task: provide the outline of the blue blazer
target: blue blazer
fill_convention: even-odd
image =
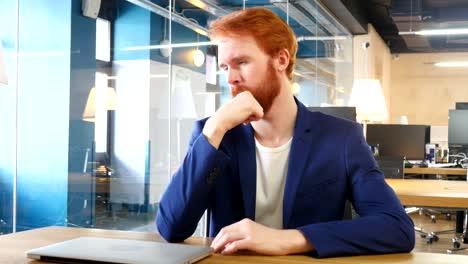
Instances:
[[[298,107],[298,113],[290,152],[289,163],[283,201],[283,229],[299,229],[316,249],[315,255],[319,257],[400,252],[409,252],[414,246],[415,241],[413,221],[408,217],[394,192],[386,183],[382,173],[378,168],[363,136],[362,127],[356,123],[326,115],[319,112],[310,112],[303,104],[296,100]],[[239,125],[226,133],[217,151],[202,133],[205,119],[196,123],[185,159],[168,186],[160,202],[156,222],[158,231],[168,242],[181,242],[193,234],[201,217],[206,209],[211,209],[210,236],[215,236],[223,227],[246,218],[255,219],[256,189],[256,162],[254,131],[251,125]],[[360,217],[352,220],[342,220],[346,200],[350,200]]]

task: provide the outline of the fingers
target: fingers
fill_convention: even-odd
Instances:
[[[250,239],[242,239],[244,240],[239,240],[229,243],[224,249],[221,253],[227,255],[232,254],[240,250],[249,249],[250,245]]]
[[[228,102],[219,108],[213,115],[209,120],[212,127],[217,129],[211,129],[214,130],[220,130],[225,132],[221,135],[224,136],[224,133],[230,130],[240,124],[260,120],[263,116],[263,109],[250,92],[246,91],[239,94]]]
[[[245,111],[245,113],[249,116],[242,122],[245,126],[251,122],[257,121],[261,119],[262,119],[264,114],[263,109],[256,99],[254,97],[249,91],[246,91],[241,94],[238,95],[240,100],[244,101],[246,106]]]
[[[263,116],[263,109],[259,103],[249,91],[244,91],[236,96],[231,102],[232,110],[229,112],[237,116],[233,118],[237,120],[233,123],[233,127],[239,124],[242,123],[246,124],[251,122],[260,120]]]
[[[231,226],[234,225],[233,223],[232,225],[228,226],[225,227],[221,229],[219,233],[218,233],[214,239],[211,244],[211,247],[214,248],[218,243],[218,242],[224,234],[226,232],[225,230]]]
[[[246,120],[242,123],[245,125],[247,125],[251,122],[257,121],[261,119],[261,117],[257,117],[252,115],[253,116],[251,116]]]
[[[223,254],[231,254],[241,249],[247,249],[248,243],[245,241],[250,241],[252,237],[251,226],[255,223],[249,219],[243,219],[243,220],[222,228],[218,234],[213,241],[211,245],[215,252],[220,252]],[[245,242],[238,243],[243,240]]]
[[[250,111],[249,116],[249,121],[257,121],[263,117],[263,108],[250,92],[246,91],[244,97],[247,97],[244,100],[248,101],[248,105],[251,106],[247,109]]]
[[[236,231],[233,231],[229,232],[220,232],[211,246],[215,252],[219,252],[224,251],[226,246],[240,240],[244,238],[244,234],[240,232]]]
[[[294,234],[286,231],[270,228],[257,223],[247,218],[244,219],[222,229],[213,241],[212,245],[211,245],[215,252],[221,252],[221,254],[232,254],[240,250],[248,250],[267,255],[287,255],[289,248],[284,245],[285,238],[287,238],[292,235],[297,235],[300,231],[295,230]],[[302,242],[306,240],[302,234],[299,234]],[[295,252],[307,252],[305,251],[292,251]],[[310,251],[312,249],[306,248]]]
[[[226,244],[231,242],[235,240],[235,238],[240,239],[241,235],[241,228],[239,224],[241,222],[236,222],[221,229],[220,231],[212,242],[211,247],[217,249],[224,247]],[[222,244],[222,247],[218,246]]]

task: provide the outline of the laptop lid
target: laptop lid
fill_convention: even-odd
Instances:
[[[178,244],[150,241],[89,237],[81,237],[34,249],[26,252],[28,258],[47,261],[66,263],[121,263],[144,264],[156,264],[160,263],[177,264],[193,263],[212,254],[212,249],[207,246],[199,246]]]

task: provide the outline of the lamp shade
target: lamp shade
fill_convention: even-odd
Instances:
[[[90,91],[87,101],[85,109],[83,113],[83,120],[90,122],[95,122],[96,114],[96,109],[100,107],[105,107],[105,110],[115,110],[117,107],[117,95],[114,88],[110,87],[96,89],[94,86]],[[105,103],[102,105],[100,104]]]
[[[6,72],[6,68],[5,59],[3,51],[2,42],[0,38],[0,83],[3,84],[8,85],[8,81]]]
[[[179,67],[174,67],[173,70],[172,94],[171,96],[174,103],[171,106],[171,113],[172,117],[179,119],[192,119],[197,118],[197,112],[195,106],[192,90],[192,80],[191,73],[189,70]]]
[[[408,117],[405,115],[401,115],[397,117],[395,121],[395,125],[396,124],[408,125],[409,121],[408,123]]]
[[[358,122],[378,121],[382,121],[387,120],[388,114],[384,96],[381,85],[379,80],[373,79],[358,79],[354,81],[351,95],[350,104],[356,107],[357,116]]]

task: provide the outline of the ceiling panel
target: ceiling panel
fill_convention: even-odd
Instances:
[[[369,21],[371,22],[389,47],[392,53],[445,52],[464,52],[468,51],[468,35],[449,36],[445,35],[441,36],[422,36],[411,34],[418,30],[439,29],[468,28],[468,1],[464,0],[370,0],[365,2],[364,8],[366,9]],[[405,32],[409,35],[400,35],[399,32]]]

